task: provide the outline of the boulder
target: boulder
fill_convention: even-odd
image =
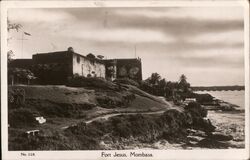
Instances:
[[[223,141],[229,141],[233,139],[233,136],[229,135],[225,135],[218,133],[214,133],[210,135],[209,134],[209,138],[214,139],[212,140]]]

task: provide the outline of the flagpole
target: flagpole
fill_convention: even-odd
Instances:
[[[24,42],[22,41],[27,40],[29,39],[24,39],[24,34],[30,36],[32,35],[26,32],[22,32],[22,34],[21,39],[17,39],[17,40],[21,40],[21,55],[23,59],[23,54]]]

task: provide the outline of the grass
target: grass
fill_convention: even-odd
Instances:
[[[9,108],[9,120],[10,126],[9,131],[9,147],[13,150],[22,148],[26,150],[34,149],[84,149],[99,148],[96,144],[97,140],[89,135],[83,136],[77,136],[75,137],[69,133],[65,134],[61,127],[71,126],[80,122],[104,115],[115,113],[132,113],[136,112],[140,113],[145,112],[164,110],[169,108],[162,100],[145,92],[140,90],[136,87],[129,85],[122,85],[118,88],[106,87],[98,87],[94,86],[85,88],[81,87],[74,87],[49,85],[47,86],[32,85],[28,86],[24,85],[20,85],[16,86],[8,86],[9,91],[17,89],[24,89],[25,93],[25,101],[23,106],[19,108]],[[37,139],[24,140],[26,138],[21,136],[26,130],[39,129],[43,135]],[[37,116],[42,116],[47,120],[45,124],[38,124],[34,119],[35,114]],[[113,87],[118,85],[108,81]],[[24,145],[21,147],[15,142],[19,142]],[[29,144],[38,143],[33,145],[34,148],[30,147]],[[74,143],[69,145],[65,145],[68,143]],[[105,84],[107,82],[101,81]]]
[[[197,106],[190,109],[186,108],[184,113],[174,109],[167,110],[164,114],[156,116],[157,115],[144,115],[140,114],[134,115],[121,115],[109,118],[107,121],[99,120],[100,121],[95,121],[87,125],[81,122],[62,131],[52,130],[48,131],[52,133],[42,131],[39,136],[32,138],[28,139],[18,134],[14,135],[16,130],[10,129],[10,135],[12,135],[10,139],[10,144],[9,146],[11,150],[20,150],[21,147],[23,151],[24,150],[90,150],[105,149],[100,145],[100,141],[106,136],[109,135],[109,143],[112,144],[116,141],[120,141],[125,138],[128,139],[132,137],[136,139],[141,142],[145,143],[152,142],[160,138],[166,139],[170,141],[176,141],[176,140],[185,142],[187,133],[186,130],[194,125],[196,125],[194,119],[203,119],[203,114],[192,114],[195,109],[199,110],[201,106]],[[187,119],[189,118],[193,119],[190,121]],[[188,117],[188,112],[191,117]],[[21,142],[17,143],[14,142]]]

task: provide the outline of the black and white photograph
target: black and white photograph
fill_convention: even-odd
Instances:
[[[5,78],[2,72],[2,96],[7,95],[2,99],[2,125],[2,132],[6,133],[6,150],[9,154],[13,151],[20,153],[23,158],[35,156],[36,151],[98,151],[97,159],[120,158],[155,158],[152,151],[183,151],[204,151],[237,150],[246,151],[249,145],[247,119],[249,108],[249,73],[249,54],[245,35],[250,32],[246,29],[246,7],[240,4],[232,5],[157,5],[134,6],[130,5],[107,5],[103,2],[93,2],[94,5],[79,6],[45,7],[32,7],[23,5],[6,9],[5,25],[6,29],[6,49],[1,58],[2,66],[5,65]],[[121,152],[127,150],[131,152]]]

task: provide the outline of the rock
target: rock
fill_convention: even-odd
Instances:
[[[214,140],[221,141],[229,141],[233,139],[234,138],[230,135],[225,135],[217,133],[214,134],[214,133],[208,136],[208,137]]]
[[[222,149],[224,148],[228,148],[228,144],[222,143],[224,142],[217,141],[213,139],[209,138],[206,138],[200,141],[196,144],[198,147],[207,148],[218,148],[216,149],[220,148]]]
[[[222,110],[223,111],[232,111],[236,110],[235,107],[236,106],[228,103],[223,102],[221,103],[220,103],[218,108]]]
[[[190,136],[196,136],[203,137],[207,137],[207,134],[203,131],[191,129],[188,130]]]

